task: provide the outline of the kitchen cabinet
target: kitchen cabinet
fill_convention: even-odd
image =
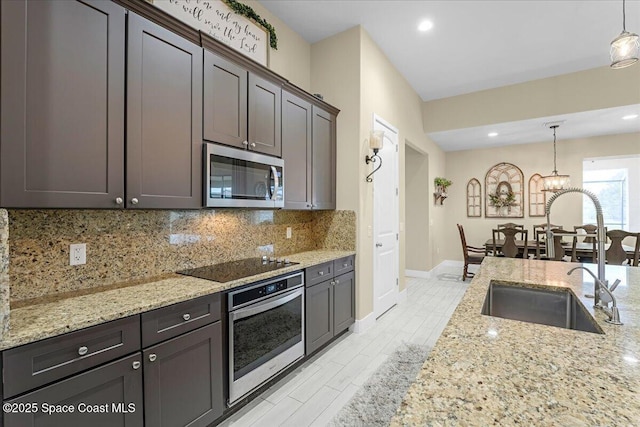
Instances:
[[[143,351],[144,369],[144,383],[145,421],[147,426],[168,427],[188,426],[192,427],[209,425],[223,413],[224,404],[222,387],[223,381],[221,323],[219,321],[148,348]]]
[[[0,205],[4,207],[29,208],[200,208],[202,204],[202,48],[131,12],[125,25],[125,8],[108,1],[13,1],[0,3],[2,25],[1,42]]]
[[[335,201],[336,185],[335,170],[336,142],[335,115],[290,92],[283,91],[282,110],[282,156],[285,161],[285,208],[302,210],[315,209],[335,209]]]
[[[202,48],[171,32],[133,13],[129,13],[127,68],[127,207],[140,208],[164,208],[169,209],[198,208],[202,207]]]
[[[205,140],[229,145],[278,157],[282,155],[281,140],[281,88],[280,84],[263,77],[209,51],[204,52],[204,72],[203,129]]]
[[[0,185],[0,206],[44,208],[54,207],[75,208],[116,208],[115,199],[124,197],[125,104],[125,9],[111,2],[99,1],[1,1],[0,6],[1,26]]]
[[[308,268],[305,272],[306,283],[305,308],[305,325],[306,355],[309,355],[329,342],[355,322],[355,284],[354,257],[350,256]],[[340,274],[336,274],[339,270]]]
[[[55,383],[13,399],[4,401],[4,427],[22,427],[26,426],[43,427],[78,426],[107,427],[143,427],[143,403],[141,357],[140,352]],[[16,409],[7,412],[12,407]]]

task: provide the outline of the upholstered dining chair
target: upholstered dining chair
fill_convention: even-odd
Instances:
[[[523,252],[521,256],[524,258],[528,258],[528,230],[519,228],[504,227],[506,228],[492,229],[493,235],[493,249],[494,255],[514,258],[519,256],[520,252],[515,240],[522,240],[523,245]],[[504,240],[499,250],[498,249],[498,240]],[[519,235],[519,239],[515,237]]]
[[[477,265],[481,264],[484,258],[486,249],[467,245],[465,236],[463,226],[459,224],[457,224],[460,236],[463,252],[464,260],[464,264],[462,280],[464,281],[468,278],[472,278],[474,275],[474,273],[469,273],[468,270],[469,265]]]
[[[623,230],[610,230],[606,233],[611,242],[606,252],[606,260],[608,264],[638,266],[639,262],[640,242],[640,233],[634,233]],[[628,237],[635,237],[635,245],[633,253],[630,257],[626,250],[623,248],[623,240]]]

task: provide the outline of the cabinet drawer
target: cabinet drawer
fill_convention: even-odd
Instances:
[[[220,319],[220,293],[206,296],[165,307],[142,314],[142,346],[145,347],[190,331],[218,320]]]
[[[328,279],[333,278],[333,261],[314,266],[306,269],[305,276],[306,286],[308,287],[322,282]]]
[[[81,330],[56,337],[47,339],[12,349],[3,352],[4,388],[4,397],[8,398],[32,389],[125,355],[140,349],[140,327],[139,316],[133,316]]]
[[[349,256],[340,259],[334,260],[334,275],[337,276],[348,272],[354,270],[354,256]]]

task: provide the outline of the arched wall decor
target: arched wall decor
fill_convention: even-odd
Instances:
[[[542,176],[536,172],[529,180],[529,217],[545,217],[546,197],[546,192],[542,191],[543,187]]]
[[[482,211],[481,188],[481,184],[475,177],[469,180],[467,187],[467,217],[482,217]]]
[[[510,163],[503,162],[496,165],[489,169],[485,177],[485,218],[524,218],[524,176],[520,168]]]

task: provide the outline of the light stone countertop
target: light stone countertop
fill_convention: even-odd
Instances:
[[[578,270],[568,277],[566,273],[572,268],[581,264],[487,257],[482,265],[404,399],[391,426],[511,426],[640,426],[640,267],[606,266],[606,277],[611,284],[617,277],[623,281],[615,291],[623,326],[614,326],[605,322],[606,315],[600,310],[594,313],[593,300],[584,297],[585,293],[593,293],[593,279],[586,272]],[[481,315],[481,311],[491,279],[549,287],[567,287],[575,294],[603,331],[603,335]],[[596,274],[596,264],[584,264]]]
[[[104,290],[79,296],[49,301],[42,299],[40,303],[10,309],[9,330],[0,341],[0,350],[6,349],[128,316],[137,314],[176,303],[237,287],[261,280],[304,269],[308,267],[355,254],[354,251],[316,250],[287,256],[291,261],[299,264],[269,272],[223,283],[176,274],[170,274],[129,284],[122,284],[116,289]]]

